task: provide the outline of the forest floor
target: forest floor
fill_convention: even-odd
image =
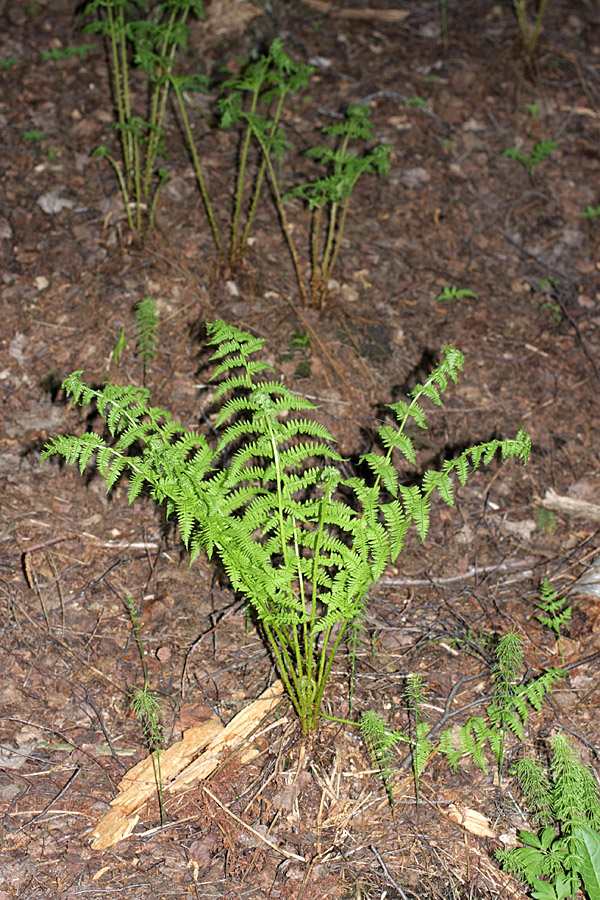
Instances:
[[[454,771],[435,753],[421,774],[418,805],[405,744],[396,745],[392,805],[356,728],[325,721],[316,739],[304,740],[286,700],[203,782],[166,797],[163,829],[153,792],[130,836],[103,851],[90,847],[91,832],[106,812],[124,773],[147,755],[142,729],[128,706],[131,690],[143,680],[125,597],[139,607],[150,685],[162,698],[166,747],[214,715],[225,725],[277,678],[271,658],[225,576],[203,557],[190,568],[177,531],[148,499],[129,506],[124,485],[106,494],[103,478],[39,458],[53,433],[80,433],[101,422],[67,400],[60,382],[76,369],[90,382],[142,383],[144,375],[135,340],[135,305],[151,294],[160,312],[160,343],[146,375],[153,401],[191,428],[206,429],[208,400],[204,323],[220,318],[266,339],[265,356],[292,389],[313,398],[349,466],[372,448],[385,405],[400,399],[436,364],[446,343],[465,354],[465,373],[430,415],[416,460],[421,473],[475,443],[530,432],[531,462],[496,461],[458,488],[455,510],[435,502],[426,544],[414,536],[373,590],[356,662],[353,716],[372,708],[403,732],[411,728],[403,696],[408,674],[420,674],[429,691],[421,713],[433,727],[485,713],[498,639],[513,629],[522,636],[527,679],[563,662],[567,673],[539,712],[530,712],[524,746],[544,757],[550,736],[562,728],[586,764],[600,765],[600,599],[595,586],[583,584],[600,562],[600,219],[581,214],[600,203],[600,16],[595,0],[550,1],[535,59],[526,61],[511,3],[474,0],[447,3],[447,29],[441,29],[438,2],[387,3],[388,18],[367,1],[338,4],[212,2],[207,24],[195,22],[180,70],[218,77],[279,36],[292,58],[315,66],[308,87],[288,104],[281,121],[295,149],[284,156],[280,176],[286,191],[315,171],[302,152],[322,140],[320,127],[338,123],[348,105],[369,105],[375,140],[392,146],[390,176],[365,175],[356,186],[329,295],[321,310],[303,303],[270,195],[264,191],[244,265],[235,271],[220,266],[173,107],[167,110],[168,170],[154,229],[140,250],[131,239],[113,169],[89,153],[101,143],[116,146],[107,59],[99,35],[84,35],[68,4],[44,0],[0,8],[0,120],[3,164],[0,185],[0,512],[0,812],[0,900],[50,898],[333,898],[519,898],[527,889],[501,869],[494,851],[517,845],[517,830],[533,826],[510,768],[525,747],[509,734],[501,783],[490,757],[487,774],[465,758]],[[239,148],[239,133],[211,128],[203,105],[190,112],[219,225],[228,233]],[[541,586],[545,578],[573,608],[560,638],[537,619]],[[349,717],[347,654],[339,653],[326,694],[327,712]],[[311,218],[298,200],[285,205],[306,275]],[[545,140],[557,144],[536,166],[502,154],[517,146],[526,159]],[[93,43],[86,55],[43,61],[42,52]],[[114,351],[122,332],[128,341],[117,361]]]

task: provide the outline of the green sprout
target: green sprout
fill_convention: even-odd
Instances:
[[[436,296],[436,301],[441,301],[454,300],[466,298],[478,299],[478,295],[470,290],[464,289],[460,289],[455,286],[444,286],[444,287],[441,293]]]

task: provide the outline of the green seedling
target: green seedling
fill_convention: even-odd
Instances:
[[[494,686],[492,700],[486,711],[486,716],[473,716],[455,732],[449,728],[441,734],[437,750],[445,756],[451,768],[455,769],[463,756],[468,756],[487,774],[487,764],[484,751],[489,746],[495,758],[499,781],[501,783],[506,740],[509,733],[523,743],[525,739],[524,728],[528,720],[530,708],[540,711],[545,698],[564,674],[560,669],[550,668],[532,682],[518,683],[523,667],[523,655],[522,640],[518,634],[511,632],[501,637],[495,652],[495,663],[492,673]]]
[[[539,104],[535,103],[527,104],[527,102],[524,106],[525,110],[529,113],[532,118],[537,116],[539,114],[540,108]]]
[[[408,676],[405,691],[405,697],[412,726],[412,736],[408,736],[399,731],[391,731],[382,717],[371,711],[364,713],[360,723],[361,730],[392,804],[391,778],[393,758],[392,749],[400,741],[411,745],[411,757],[416,796],[418,803],[420,778],[426,764],[434,753],[440,753],[454,771],[463,757],[467,757],[487,774],[486,749],[491,750],[496,762],[499,778],[501,780],[505,743],[509,733],[524,743],[524,728],[528,720],[529,708],[540,710],[546,697],[564,673],[557,669],[550,669],[531,682],[518,684],[517,679],[523,667],[522,641],[516,633],[509,633],[501,638],[494,652],[495,662],[492,672],[494,686],[492,698],[484,716],[472,716],[462,727],[443,730],[437,743],[433,739],[430,724],[420,714],[426,698],[426,687],[420,675]]]
[[[513,0],[513,6],[516,15],[519,28],[522,46],[528,61],[531,61],[537,50],[539,38],[542,22],[548,6],[549,0],[539,0],[533,26],[530,28],[528,21],[526,9],[526,0]]]
[[[401,732],[397,730],[391,732],[382,716],[373,711],[369,710],[362,715],[360,722],[360,730],[370,756],[378,770],[379,776],[383,782],[390,805],[394,807],[394,799],[391,779],[394,760],[393,748],[400,742],[408,742],[408,738]]]
[[[422,109],[425,108],[429,108],[429,104],[428,101],[418,96],[414,96],[404,100],[404,105],[408,107],[415,106]]]
[[[543,302],[539,305],[539,309],[543,311],[547,311],[552,325],[555,326],[559,325],[562,321],[562,312],[561,308],[557,303],[548,300]]]
[[[168,177],[166,170],[157,165],[158,158],[167,156],[163,125],[171,84],[170,78],[177,52],[186,49],[189,16],[205,17],[202,0],[173,0],[159,5],[145,18],[133,19],[135,7],[126,0],[91,0],[84,9],[84,16],[95,18],[84,29],[87,33],[99,32],[108,44],[117,114],[116,126],[121,146],[121,160],[106,146],[100,147],[91,155],[106,158],[115,170],[125,205],[129,226],[141,244],[153,226],[159,194]],[[141,68],[146,77],[148,88],[147,102],[144,106],[145,118],[135,113],[130,85],[130,70],[133,65]]]
[[[508,148],[503,151],[502,156],[514,159],[522,164],[526,168],[527,172],[531,175],[537,166],[551,155],[558,148],[558,141],[548,140],[542,141],[536,144],[530,156],[526,156],[522,151],[517,148]]]
[[[95,49],[94,44],[84,44],[84,45],[65,47],[67,48],[52,48],[51,50],[41,52],[40,57],[42,62],[47,62],[51,61],[56,62],[67,60],[73,58],[83,59],[87,53]]]
[[[595,218],[600,217],[600,203],[595,207],[590,205],[586,205],[583,212],[580,215],[581,218]]]
[[[127,609],[132,625],[133,634],[140,657],[143,674],[143,688],[135,687],[130,694],[130,707],[132,712],[141,724],[145,741],[149,751],[152,755],[152,760],[157,790],[161,827],[164,823],[164,812],[163,791],[160,755],[164,740],[162,722],[162,709],[158,694],[150,690],[146,659],[139,615],[132,598],[127,596]]]
[[[304,358],[298,364],[295,371],[295,375],[300,378],[305,378],[310,376],[312,367],[310,358],[311,352],[311,346],[310,337],[307,332],[295,332],[290,339],[289,343],[291,351],[298,351],[302,353]]]
[[[405,693],[409,715],[412,719],[412,729],[413,733],[412,746],[412,765],[415,789],[415,795],[417,806],[419,801],[420,776],[432,752],[433,742],[427,739],[427,734],[430,729],[429,723],[421,718],[421,708],[426,699],[427,691],[420,674],[412,674],[407,678]]]
[[[522,831],[518,834],[524,846],[508,851],[496,851],[504,869],[523,879],[531,889],[531,896],[537,900],[563,900],[574,895],[581,887],[589,900],[600,900],[600,795],[594,772],[582,763],[566,737],[560,731],[550,739],[551,763],[548,770],[536,759],[525,758],[516,763],[512,771],[520,782],[534,821],[542,826],[538,832]]]
[[[467,298],[478,299],[478,295],[470,290],[460,289],[455,286],[444,286],[444,287],[441,293],[437,295],[436,300],[437,301],[457,300]]]
[[[338,141],[335,147],[312,147],[306,155],[325,166],[328,170],[326,175],[313,181],[297,186],[282,199],[299,197],[306,202],[312,214],[310,299],[313,305],[322,309],[326,301],[330,280],[340,251],[346,221],[353,192],[360,177],[366,173],[388,174],[391,147],[382,143],[360,157],[350,150],[350,144],[356,141],[370,141],[374,132],[368,107],[352,106],[347,109],[343,122],[322,128],[322,132]],[[308,301],[308,294],[304,285],[292,236],[283,213],[283,204],[278,196],[278,206],[286,237],[294,260],[297,279],[302,298]]]
[[[22,141],[40,144],[46,139],[47,135],[42,131],[38,129],[30,129],[22,133],[21,138]]]
[[[545,579],[542,585],[539,601],[537,605],[543,612],[535,617],[540,623],[553,630],[557,636],[561,661],[564,663],[563,652],[561,638],[561,627],[569,622],[572,616],[572,606],[565,607],[566,602],[565,598],[560,598],[557,591],[552,590],[547,579]]]
[[[0,68],[9,68],[18,63],[18,59],[15,57],[7,57],[0,60]]]
[[[119,362],[122,355],[128,342],[125,332],[125,328],[121,326],[121,329],[113,350],[112,356],[115,363]]]
[[[536,526],[539,530],[550,534],[554,532],[557,526],[558,520],[555,514],[549,510],[543,507],[538,507],[536,511],[535,520]]]
[[[314,70],[311,66],[293,61],[284,50],[282,41],[277,39],[271,43],[268,53],[256,61],[250,61],[239,74],[223,83],[223,97],[219,100],[220,128],[230,128],[241,123],[244,127],[232,220],[230,264],[235,267],[243,260],[266,172],[269,177],[283,228],[291,250],[297,276],[299,277],[299,266],[289,231],[281,197],[280,180],[276,170],[281,166],[284,153],[292,147],[280,126],[284,103],[288,95],[296,93],[306,86]],[[241,234],[241,220],[245,197],[249,152],[252,140],[258,144],[261,154],[261,163],[255,177],[244,228]]]
[[[150,364],[156,355],[156,349],[158,344],[159,316],[156,303],[152,297],[148,296],[137,304],[135,314],[137,347],[138,357],[142,360],[143,372],[143,385],[147,384]]]
[[[328,429],[305,413],[316,407],[270,375],[272,367],[253,358],[265,342],[220,321],[207,325],[208,343],[214,350],[216,388],[213,400],[221,404],[215,425],[219,438],[215,447],[205,436],[173,421],[170,412],[152,406],[146,388],[108,384],[99,390],[82,381],[81,372],[72,373],[62,386],[79,406],[94,402],[110,433],[110,441],[92,431],[81,436],[56,436],[44,447],[43,460],[58,453],[83,472],[92,457],[109,490],[121,476],[128,474],[130,503],[145,490],[178,519],[181,535],[193,562],[202,552],[221,561],[235,591],[246,597],[274,659],[305,734],[317,732],[324,694],[338,648],[358,615],[366,609],[370,588],[399,556],[411,525],[423,542],[429,530],[431,498],[435,491],[448,506],[454,506],[454,477],[463,485],[472,472],[499,456],[528,462],[531,440],[522,430],[511,440],[496,440],[474,445],[408,487],[401,483],[395,463],[396,455],[416,466],[415,447],[405,428],[409,422],[426,429],[425,399],[442,406],[442,396],[464,368],[461,353],[448,345],[428,380],[414,388],[408,400],[390,405],[398,424],[379,427],[380,452],[368,452],[360,459],[369,475],[345,475]]]

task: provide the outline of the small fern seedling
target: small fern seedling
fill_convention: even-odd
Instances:
[[[391,731],[382,716],[372,710],[368,710],[362,716],[360,722],[360,730],[372,760],[378,771],[379,775],[383,782],[391,807],[395,806],[391,779],[394,759],[393,749],[397,743],[410,741],[407,737],[399,731]]]
[[[537,605],[543,612],[535,617],[540,623],[553,630],[557,636],[561,663],[564,663],[564,659],[561,638],[561,628],[571,620],[572,614],[572,606],[565,607],[566,599],[559,597],[558,592],[552,589],[546,578],[541,586],[540,599]]]
[[[171,84],[165,73],[171,73],[177,53],[187,47],[189,15],[204,18],[203,0],[172,0],[154,5],[141,4],[140,17],[136,16],[136,4],[123,0],[89,0],[83,8],[83,15],[93,19],[83,28],[86,33],[99,32],[105,39],[111,68],[113,95],[116,107],[116,129],[119,134],[121,157],[104,144],[97,148],[91,156],[106,159],[115,171],[122,194],[129,226],[140,245],[152,229],[160,191],[168,179],[168,172],[157,164],[158,158],[168,156],[163,125]],[[145,75],[147,83],[147,101],[143,106],[147,118],[137,115],[135,107],[136,93],[131,87],[132,67],[138,67]]]
[[[214,397],[221,405],[216,422],[218,442],[214,447],[205,436],[173,421],[169,411],[151,406],[147,389],[107,384],[100,390],[89,386],[76,371],[64,381],[64,389],[80,406],[94,401],[111,434],[110,442],[95,433],[56,437],[45,446],[42,459],[59,454],[83,471],[93,458],[109,489],[123,474],[129,474],[129,499],[132,503],[146,486],[151,497],[177,517],[182,538],[193,561],[202,553],[219,556],[232,585],[249,603],[265,637],[305,734],[317,731],[323,697],[337,651],[356,618],[365,608],[371,587],[400,554],[411,525],[424,542],[429,529],[432,496],[435,491],[448,506],[454,506],[453,475],[463,485],[472,472],[498,455],[527,463],[531,440],[522,430],[514,439],[488,441],[464,450],[457,458],[445,461],[440,471],[426,470],[421,482],[406,486],[400,482],[394,458],[399,455],[415,466],[417,458],[412,440],[404,431],[409,420],[426,429],[425,398],[441,406],[442,395],[464,367],[462,353],[447,345],[442,360],[425,382],[414,389],[409,399],[390,405],[398,424],[379,427],[382,452],[369,452],[361,458],[370,475],[346,477],[328,429],[306,414],[315,406],[290,390],[279,380],[265,378],[271,367],[253,358],[265,342],[220,321],[206,326],[216,368],[212,377],[219,380]]]
[[[558,142],[553,140],[545,140],[537,143],[533,149],[530,156],[525,155],[519,148],[508,148],[503,151],[502,155],[520,162],[531,176],[537,166],[551,155],[558,147]]]
[[[409,712],[412,716],[413,722],[412,763],[415,787],[416,804],[419,804],[419,796],[420,776],[431,754],[433,747],[432,742],[427,740],[426,736],[429,730],[429,724],[421,718],[421,708],[426,696],[426,689],[421,675],[416,673],[409,676],[406,683],[405,692]]]
[[[590,218],[588,219],[596,218],[600,218],[600,203],[595,207],[588,203],[584,208],[583,212],[579,214],[581,218]]]
[[[225,82],[223,86],[224,93],[219,102],[220,127],[229,128],[241,122],[245,123],[245,131],[241,147],[232,221],[230,264],[234,267],[240,264],[243,260],[263,185],[265,173],[268,173],[285,237],[292,255],[297,277],[299,277],[299,265],[281,199],[280,182],[275,170],[275,165],[280,165],[284,154],[291,146],[280,127],[285,98],[306,86],[314,70],[312,66],[293,61],[285,51],[282,40],[278,38],[271,43],[268,53],[244,66],[240,73]],[[246,190],[246,181],[250,147],[253,140],[258,144],[262,157],[254,182],[245,225],[241,234],[241,222]]]
[[[545,671],[537,678],[527,683],[519,683],[523,662],[522,638],[516,633],[511,632],[501,638],[495,652],[496,660],[492,673],[494,686],[492,700],[486,710],[487,716],[473,716],[455,733],[453,729],[447,729],[441,734],[437,750],[445,756],[451,768],[456,770],[459,760],[464,756],[468,756],[487,774],[485,751],[487,744],[495,757],[499,780],[501,783],[506,739],[509,732],[522,742],[525,738],[524,729],[528,721],[530,708],[540,711],[545,698],[551,691],[554,685],[564,674],[563,670],[551,668]]]
[[[143,675],[143,688],[134,687],[130,694],[130,708],[135,717],[140,721],[145,742],[149,751],[152,755],[152,761],[157,789],[161,826],[164,824],[164,810],[163,789],[160,757],[161,749],[164,743],[162,721],[162,708],[157,694],[150,689],[146,659],[139,615],[132,598],[127,596],[126,601],[135,641],[140,657]]]
[[[366,173],[389,174],[390,146],[385,144],[377,145],[360,157],[349,149],[351,141],[371,141],[373,133],[369,107],[364,106],[349,106],[343,121],[336,125],[323,127],[321,132],[339,141],[338,147],[316,146],[308,150],[306,155],[324,165],[327,170],[325,175],[313,181],[299,185],[287,194],[283,199],[298,197],[305,201],[312,214],[311,245],[311,279],[310,290],[312,305],[322,308],[326,301],[329,283],[341,248],[342,239],[351,199],[358,180]],[[298,284],[304,299],[306,294],[301,277]]]
[[[148,296],[137,304],[135,314],[137,347],[138,355],[142,362],[143,370],[143,384],[147,384],[150,364],[156,355],[156,349],[158,344],[159,316],[156,303],[152,296]]]

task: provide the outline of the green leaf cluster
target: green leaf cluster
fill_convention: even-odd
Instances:
[[[508,148],[503,151],[502,155],[506,157],[514,159],[522,164],[530,175],[539,164],[552,155],[552,154],[558,147],[558,142],[553,140],[546,140],[537,143],[533,149],[529,157],[517,148]]]
[[[105,158],[114,168],[124,200],[129,227],[141,244],[153,225],[159,193],[168,178],[167,170],[157,165],[158,158],[168,156],[163,126],[176,54],[186,50],[190,15],[204,18],[203,0],[164,0],[158,3],[147,0],[91,0],[84,6],[83,17],[91,20],[84,28],[85,33],[100,33],[106,40],[110,57],[116,112],[116,126],[121,146],[121,160],[109,147],[101,146],[91,155]],[[130,71],[132,67],[138,67],[146,75],[148,91],[143,115],[136,113]]]
[[[512,733],[520,742],[525,740],[524,729],[528,721],[530,709],[541,710],[544,700],[564,674],[562,670],[553,668],[547,670],[532,681],[518,683],[523,667],[523,644],[521,636],[515,632],[510,632],[501,638],[495,652],[495,664],[491,673],[494,685],[492,699],[486,710],[486,716],[473,716],[457,730],[447,729],[441,734],[438,749],[447,759],[451,767],[455,770],[461,758],[468,755],[486,774],[488,770],[485,754],[486,746],[490,748],[496,760],[498,774],[501,781],[507,733]]]
[[[323,694],[339,644],[367,604],[369,588],[398,557],[411,526],[423,541],[429,529],[431,497],[435,491],[448,506],[454,505],[453,476],[463,485],[471,472],[499,456],[528,462],[530,439],[522,430],[515,439],[488,441],[465,450],[455,459],[446,461],[440,471],[427,470],[420,484],[405,486],[399,480],[395,459],[403,458],[414,464],[417,458],[411,438],[404,432],[408,421],[426,429],[423,399],[442,406],[442,395],[462,370],[463,356],[451,346],[444,347],[442,361],[407,400],[390,405],[398,425],[382,425],[378,432],[383,451],[363,455],[371,477],[343,476],[340,458],[328,429],[308,415],[315,407],[272,376],[270,366],[254,357],[265,342],[222,322],[207,324],[208,343],[214,350],[218,438],[216,447],[202,434],[174,422],[168,411],[152,406],[146,388],[107,384],[101,389],[92,388],[75,372],[64,381],[64,389],[79,406],[93,402],[107,426],[110,439],[94,434],[54,437],[45,447],[43,459],[58,453],[82,472],[93,458],[109,489],[123,474],[129,477],[129,499],[132,503],[145,489],[177,519],[183,540],[194,561],[202,551],[221,560],[235,590],[245,596],[259,622],[305,732],[317,729]]]
[[[349,148],[352,141],[372,141],[373,131],[369,107],[357,105],[347,107],[343,120],[334,125],[322,127],[322,133],[335,139],[333,146],[316,146],[309,149],[306,155],[326,168],[326,174],[314,180],[298,185],[286,194],[283,199],[299,198],[304,201],[313,215],[311,247],[311,300],[313,305],[322,307],[325,303],[329,283],[339,252],[350,202],[358,181],[363,174],[375,173],[388,176],[391,147],[385,144],[377,145],[359,156]]]
[[[519,780],[534,819],[545,823],[538,832],[523,831],[519,833],[523,846],[507,851],[499,851],[497,855],[505,869],[522,878],[531,888],[531,895],[538,900],[561,900],[574,895],[579,888],[583,888],[589,900],[600,900],[600,792],[593,771],[582,763],[571,744],[561,731],[550,739],[550,766],[546,769],[538,759],[525,758],[516,763],[512,771]]]

